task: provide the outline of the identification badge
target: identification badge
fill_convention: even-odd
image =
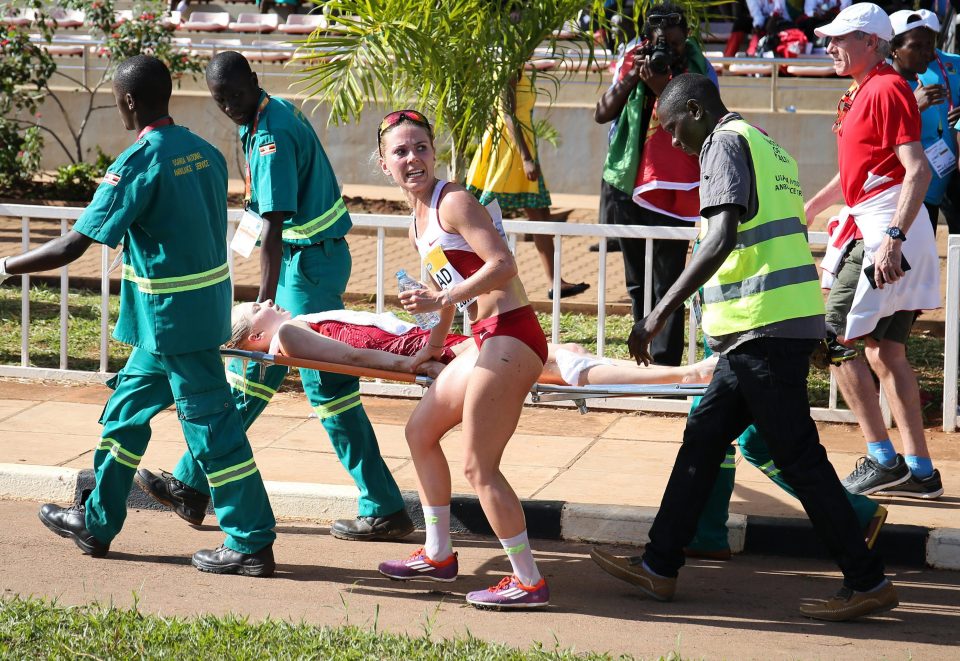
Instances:
[[[945,141],[941,138],[924,150],[932,169],[933,169],[940,178],[944,178],[951,173],[956,166],[957,161],[956,157],[947,145]]]
[[[424,260],[426,270],[441,289],[448,290],[458,284],[462,283],[465,279],[450,263],[441,246],[438,245],[429,251]],[[469,300],[455,303],[457,308],[461,312],[465,312],[468,307],[476,301],[476,297]]]
[[[262,230],[264,221],[259,215],[249,210],[245,210],[242,215],[239,225],[231,242],[230,246],[233,251],[245,258],[248,258],[259,240]]]

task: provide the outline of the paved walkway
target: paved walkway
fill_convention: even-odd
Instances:
[[[619,505],[658,506],[682,435],[684,418],[632,413],[591,412],[583,416],[572,410],[528,406],[504,455],[503,472],[522,498]],[[71,386],[0,379],[0,463],[89,468],[100,427],[97,422],[109,392],[104,386]],[[266,480],[347,485],[352,483],[334,455],[325,434],[300,393],[281,392],[249,431],[258,464]],[[931,450],[944,477],[946,495],[935,503],[889,498],[879,499],[890,511],[889,523],[960,528],[960,447],[952,436],[928,429]],[[403,427],[416,401],[366,396],[363,402],[375,427],[386,462],[403,490],[415,490],[415,474],[403,436]],[[749,464],[741,463],[731,511],[748,515],[804,517],[799,505]],[[185,448],[175,413],[167,410],[155,419],[153,438],[141,465],[150,469],[171,469]],[[864,447],[857,427],[847,425],[820,424],[823,441],[839,474],[850,471]],[[462,473],[460,432],[454,429],[443,444],[450,460],[454,492],[471,493]]]

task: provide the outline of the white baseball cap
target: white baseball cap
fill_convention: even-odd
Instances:
[[[941,27],[940,22],[937,16],[934,12],[924,9],[914,11],[910,10],[901,10],[890,14],[890,19],[895,35],[899,35],[919,27],[925,27],[939,34]],[[912,16],[913,20],[909,20]]]
[[[874,4],[864,2],[851,5],[839,12],[832,22],[815,29],[815,35],[822,37],[837,37],[859,31],[869,34],[877,35],[882,40],[889,41],[893,38],[894,32],[890,18],[881,8]]]

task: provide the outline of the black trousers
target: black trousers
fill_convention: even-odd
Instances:
[[[884,567],[878,555],[866,547],[861,527],[822,445],[810,413],[807,391],[809,356],[817,340],[759,338],[748,342],[721,356],[712,380],[699,405],[690,413],[679,452],[642,558],[654,572],[672,578],[684,564],[683,548],[693,539],[699,517],[709,497],[731,438],[737,438],[752,423],[767,443],[772,457],[784,480],[794,489],[817,533],[844,574],[844,586],[861,591],[875,588],[884,578]]]
[[[601,223],[610,224],[655,226],[691,226],[689,223],[642,208],[633,201],[632,197],[603,181],[601,185]],[[675,240],[654,240],[653,245],[653,275],[651,308],[660,301],[684,269],[690,242]],[[624,265],[626,288],[631,300],[633,318],[636,322],[643,318],[643,298],[645,286],[645,239],[620,239]],[[684,310],[681,306],[670,318],[661,333],[654,338],[651,344],[651,355],[657,364],[677,366],[681,364],[684,347]]]

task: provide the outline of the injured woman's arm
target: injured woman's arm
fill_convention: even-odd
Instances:
[[[313,330],[307,322],[294,320],[282,323],[277,332],[281,352],[288,357],[342,364],[397,372],[412,373],[415,357],[398,355],[376,349],[356,348],[346,343],[326,337]],[[429,361],[420,366],[417,372],[435,378],[443,367],[443,363]]]

